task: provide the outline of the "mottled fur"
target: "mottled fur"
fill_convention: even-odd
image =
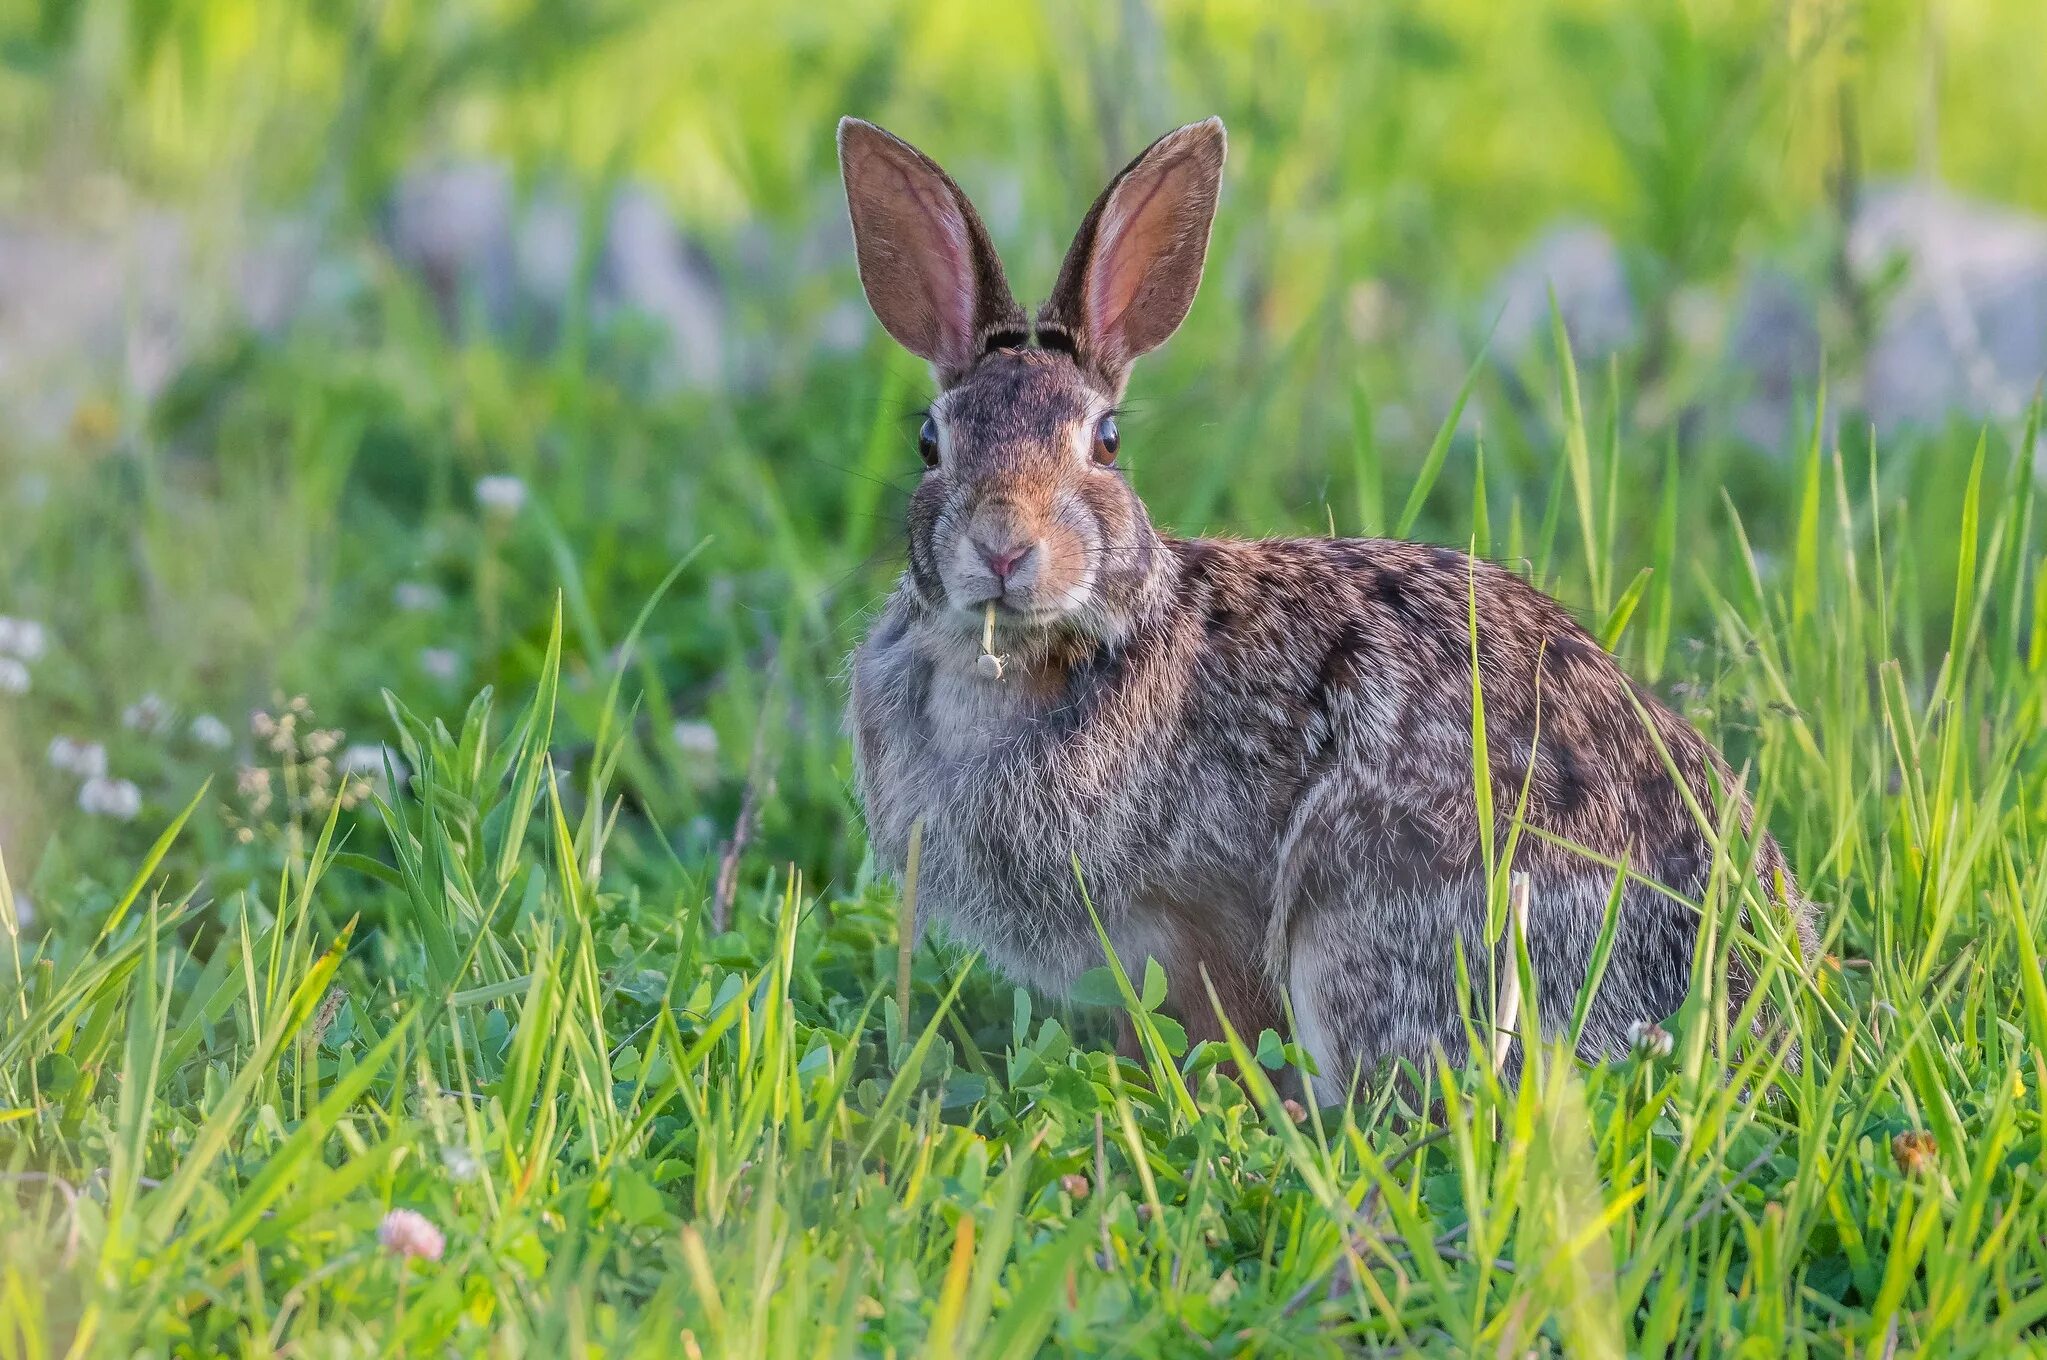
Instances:
[[[1013,977],[1056,995],[1102,957],[1081,884],[1124,961],[1157,958],[1196,1037],[1214,1032],[1199,977],[1207,972],[1241,1033],[1281,1024],[1284,997],[1333,1093],[1358,1066],[1464,1047],[1453,960],[1459,943],[1477,977],[1485,977],[1483,854],[1472,780],[1472,609],[1500,836],[1527,784],[1529,825],[1630,868],[1614,951],[1582,1042],[1587,1054],[1617,1051],[1631,1023],[1671,1014],[1688,992],[1697,913],[1710,862],[1708,842],[1661,753],[1709,812],[1733,788],[1719,756],[1693,729],[1633,682],[1563,608],[1502,568],[1447,549],[1380,540],[1185,540],[1159,535],[1120,473],[1090,453],[1132,360],[1179,325],[1201,268],[1184,243],[1205,236],[1221,164],[1221,127],[1211,122],[1175,132],[1131,164],[1095,206],[1043,317],[1054,318],[1049,348],[997,342],[943,385],[932,412],[942,455],[910,501],[909,569],[853,661],[850,719],[872,842],[883,864],[901,869],[913,824],[924,824],[918,910]],[[1615,876],[1606,865],[1530,832],[1514,860],[1533,880],[1530,943],[1547,1025],[1560,1025],[1584,980]],[[1146,287],[1119,323],[1088,315],[1091,271],[1178,273]],[[1174,229],[1093,240],[1097,222],[1133,220],[1119,193],[1173,216]],[[1012,303],[977,296],[989,270],[960,270],[955,316],[1007,315]],[[976,670],[982,612],[995,601],[1002,680]],[[1026,566],[1002,580],[982,560],[993,542],[1032,546]],[[1785,906],[1802,946],[1812,948],[1810,911],[1793,892]],[[1773,897],[1782,857],[1765,837],[1757,868]],[[954,238],[986,239],[977,226],[939,225]],[[977,342],[966,333],[933,346],[944,354]]]

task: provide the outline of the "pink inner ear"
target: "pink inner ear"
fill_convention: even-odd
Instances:
[[[1186,199],[1191,158],[1183,155],[1149,175],[1141,172],[1125,182],[1109,205],[1098,228],[1096,249],[1088,275],[1087,305],[1090,328],[1096,336],[1123,348],[1122,320],[1141,290],[1153,265],[1169,253],[1175,234],[1175,208]]]
[[[877,185],[877,206],[895,222],[883,245],[896,260],[898,277],[915,288],[918,298],[904,300],[915,308],[919,303],[927,321],[932,360],[943,365],[963,364],[972,336],[973,280],[966,226],[948,192],[929,176],[891,156],[884,158],[886,180]]]

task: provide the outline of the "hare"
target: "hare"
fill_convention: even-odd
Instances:
[[[1504,568],[1445,548],[1373,539],[1179,539],[1159,532],[1119,467],[1118,407],[1132,363],[1176,332],[1200,282],[1226,153],[1216,118],[1173,130],[1131,161],[1087,211],[1048,300],[1032,318],[1017,304],[976,210],[937,163],[880,128],[848,117],[837,138],[861,281],[875,315],[891,337],[931,365],[938,389],[918,436],[925,472],[908,505],[907,570],[852,659],[849,721],[870,837],[880,863],[900,874],[920,822],[919,926],[935,922],[1015,980],[1056,995],[1103,957],[1090,902],[1122,961],[1158,960],[1190,1038],[1218,1036],[1207,985],[1239,1034],[1293,1022],[1327,1099],[1382,1060],[1466,1051],[1456,952],[1485,991],[1488,895],[1472,771],[1475,651],[1500,839],[1526,787],[1526,823],[1514,864],[1532,883],[1528,939],[1546,1029],[1561,1030],[1588,973],[1619,866],[1627,867],[1612,952],[1579,1042],[1587,1058],[1624,1050],[1631,1025],[1668,1016],[1686,997],[1712,849],[1699,819],[1740,794],[1712,746],[1631,679],[1564,608]],[[1762,838],[1756,867],[1785,934],[1810,951],[1814,927],[1773,843]],[[1738,965],[1730,988],[1738,1005],[1753,983]]]

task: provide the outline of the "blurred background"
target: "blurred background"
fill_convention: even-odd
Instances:
[[[1384,0],[1363,4],[618,0],[0,0],[0,855],[28,903],[113,880],[211,777],[189,835],[216,891],[256,874],[334,798],[366,798],[395,736],[385,695],[452,725],[480,687],[527,693],[560,592],[567,638],[559,759],[574,770],[617,665],[640,700],[616,782],[631,807],[624,859],[684,865],[705,884],[738,825],[760,853],[848,882],[863,863],[838,720],[838,666],[894,574],[926,375],[872,324],[859,295],[834,159],[833,124],[848,111],[882,122],[946,164],[983,211],[1025,300],[1040,297],[1084,208],[1112,172],[1160,131],[1217,112],[1232,150],[1206,287],[1181,335],[1137,372],[1124,442],[1136,486],[1177,531],[1390,533],[1468,371],[1473,391],[1412,532],[1520,561],[1590,617],[1609,617],[1627,576],[1554,551],[1565,490],[1551,297],[1570,337],[1603,479],[1611,562],[1722,537],[1733,505],[1766,575],[1780,556],[1823,386],[1826,425],[1877,498],[1910,497],[1948,525],[1978,428],[2011,441],[2047,365],[2047,7],[2030,0]],[[1713,673],[1681,581],[1628,660],[1667,689]],[[652,599],[640,646],[617,648]]]

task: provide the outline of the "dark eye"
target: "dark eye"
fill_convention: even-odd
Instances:
[[[920,455],[927,467],[936,468],[940,461],[938,430],[934,419],[927,414],[921,425],[918,438]]]
[[[1101,418],[1096,427],[1093,454],[1094,460],[1098,465],[1107,466],[1114,462],[1120,443],[1120,439],[1116,421],[1112,414]]]

